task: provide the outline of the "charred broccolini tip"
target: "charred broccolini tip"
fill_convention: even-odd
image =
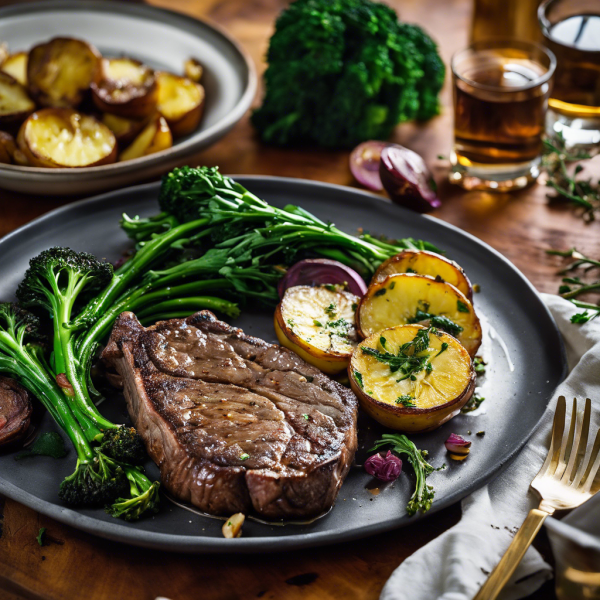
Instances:
[[[106,455],[118,461],[134,465],[142,464],[146,460],[147,456],[143,442],[140,436],[134,428],[123,425],[115,429],[106,430],[103,434],[102,440],[100,444],[100,451]]]

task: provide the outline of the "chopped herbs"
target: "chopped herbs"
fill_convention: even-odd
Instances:
[[[250,458],[250,455],[248,453],[244,453],[239,456],[240,460],[244,461]]]
[[[457,302],[457,309],[459,312],[468,313],[470,312],[469,307],[463,302],[459,300]]]
[[[36,537],[37,543],[38,543],[40,547],[44,546],[44,539],[46,530],[47,529],[43,527],[41,528],[40,528],[37,536]]]
[[[352,303],[352,311],[354,312],[358,308],[358,304],[356,303]]]
[[[437,470],[425,460],[427,453],[418,449],[413,442],[408,439],[405,435],[399,434],[383,434],[381,439],[375,442],[375,446],[371,450],[378,450],[382,447],[391,445],[393,451],[399,454],[404,454],[413,468],[416,476],[416,481],[415,490],[410,499],[407,505],[407,511],[410,517],[420,510],[424,512],[428,511],[431,507],[434,496],[434,488],[426,483],[426,478],[433,472]]]
[[[405,407],[412,408],[417,406],[414,402],[415,398],[407,394],[404,395],[400,396],[395,400],[396,404],[400,404],[404,406]]]
[[[382,348],[386,349],[385,348],[387,341],[385,337],[381,336],[380,337],[379,342],[382,347]]]
[[[355,370],[353,374],[356,381],[361,389],[364,389],[364,387],[362,375],[361,373]]]
[[[484,375],[486,371],[486,368],[487,364],[483,359],[481,356],[476,356],[473,360],[473,367],[475,372],[478,376],[480,375]]]
[[[448,343],[444,342],[443,341],[440,351],[435,355],[437,356],[441,355],[443,352],[447,350],[449,346]]]
[[[323,324],[319,321],[315,319],[313,322],[316,327],[323,327]]]
[[[408,323],[416,323],[424,321],[429,321],[431,325],[446,332],[447,333],[456,337],[463,331],[463,328],[447,317],[437,315],[418,309],[417,310],[415,316],[409,319],[408,318]],[[428,309],[428,304],[424,306]]]
[[[48,456],[56,459],[65,457],[67,453],[63,439],[57,432],[45,432],[38,437],[29,449],[20,453],[15,456],[15,460],[36,456]]]
[[[295,321],[294,323],[293,319],[287,319],[287,323],[291,330],[292,329],[295,327]]]
[[[411,268],[407,268],[406,271],[406,273],[409,273],[416,274],[416,271],[415,270]]]
[[[384,287],[376,291],[373,295],[376,297],[384,295],[387,291],[388,290]]]
[[[336,316],[337,310],[336,304],[332,302],[324,309],[329,318],[332,319]]]
[[[309,420],[309,416],[308,414],[304,414],[302,415],[305,420]]]
[[[396,281],[392,281],[389,286],[389,289],[392,290],[394,289]]]
[[[339,287],[333,284],[325,284],[323,287],[329,291],[333,292],[337,292]]]
[[[486,398],[480,396],[474,393],[470,400],[464,406],[461,411],[463,413],[468,413],[477,410]]]

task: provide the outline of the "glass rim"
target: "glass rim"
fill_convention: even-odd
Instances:
[[[472,43],[466,47],[457,51],[452,55],[451,62],[451,68],[453,75],[465,83],[473,87],[487,91],[506,93],[514,93],[529,90],[548,82],[554,73],[557,62],[554,53],[543,45],[533,42],[512,39],[480,41]],[[507,48],[535,50],[546,56],[550,62],[546,72],[534,80],[521,86],[508,88],[476,82],[462,75],[457,71],[456,62],[459,55],[467,51],[487,50],[496,48]]]
[[[543,0],[537,10],[537,15],[538,23],[543,34],[552,40],[550,33],[553,23],[547,18],[546,13],[548,7],[555,2],[560,0]],[[600,50],[597,50],[580,48],[572,44],[554,41],[560,45],[586,53],[593,53],[595,54],[600,53]],[[598,14],[600,17],[600,10]]]

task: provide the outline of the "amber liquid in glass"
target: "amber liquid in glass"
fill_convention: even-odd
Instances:
[[[518,165],[535,160],[541,154],[545,112],[549,88],[547,84],[527,89],[516,90],[538,79],[546,70],[535,61],[521,58],[514,59],[489,51],[486,60],[474,61],[472,66],[463,70],[462,77],[475,83],[476,86],[455,77],[454,93],[455,111],[455,146],[456,162],[464,167],[496,165]],[[493,90],[481,88],[477,84],[497,88]]]
[[[554,85],[549,104],[552,109],[567,116],[582,117],[600,117],[600,15],[582,15],[568,17],[552,25],[548,31],[544,33],[546,46],[557,56],[557,66],[554,78]]]

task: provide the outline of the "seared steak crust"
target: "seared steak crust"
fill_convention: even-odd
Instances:
[[[251,337],[221,321],[207,310],[186,318],[159,322],[146,330],[132,313],[122,313],[116,322],[102,358],[107,366],[117,371],[123,382],[129,413],[152,458],[160,468],[163,483],[172,495],[209,513],[224,514],[255,512],[268,519],[302,518],[318,515],[331,507],[353,459],[356,448],[356,420],[357,402],[354,394],[285,348]]]

